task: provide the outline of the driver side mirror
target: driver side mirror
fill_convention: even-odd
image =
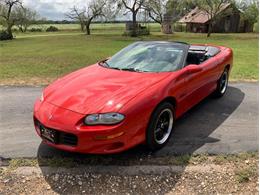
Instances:
[[[199,65],[193,64],[189,64],[191,65],[186,66],[188,72],[191,73],[196,73],[201,71],[204,69]]]

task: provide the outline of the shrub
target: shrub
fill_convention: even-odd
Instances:
[[[14,33],[15,32],[19,32],[19,29],[15,28],[12,28],[12,32]]]
[[[0,31],[0,40],[12,40],[13,38],[14,37],[6,32],[8,31]]]
[[[140,35],[150,35],[150,30],[147,28],[143,28],[139,30],[138,33]]]
[[[150,32],[149,28],[145,27],[143,27],[138,29],[137,28],[136,35],[137,36],[151,35],[150,34]],[[133,30],[128,30],[124,32],[123,35],[124,36],[134,36]]]
[[[42,32],[42,29],[40,28],[32,28],[31,27],[30,32]]]
[[[55,32],[60,30],[58,28],[54,26],[51,26],[47,28],[46,31],[47,32]]]

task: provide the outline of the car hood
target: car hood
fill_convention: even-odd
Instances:
[[[114,112],[119,110],[129,101],[147,88],[162,80],[167,77],[168,73],[143,73],[123,71],[105,68],[96,64],[85,68],[84,68],[68,75],[56,81],[44,90],[44,97],[45,101],[60,107],[79,113],[84,114]]]

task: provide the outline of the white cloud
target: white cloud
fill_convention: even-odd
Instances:
[[[69,10],[71,8],[75,5],[84,6],[86,3],[87,5],[88,0],[23,0],[23,2],[24,6],[29,7],[33,9],[39,13],[41,17],[46,17],[44,18],[55,20],[59,20],[66,19],[65,15]]]

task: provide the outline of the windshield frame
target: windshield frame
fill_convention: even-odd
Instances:
[[[186,60],[190,46],[189,44],[179,42],[161,41],[139,41],[131,44],[119,51],[110,58],[102,61],[98,63],[101,66],[105,68],[113,69],[123,71],[139,72],[152,73],[160,73],[171,72],[175,72],[181,69],[185,66],[186,62]],[[167,71],[148,71],[136,69],[136,71],[132,68],[131,67],[128,71],[126,68],[119,69],[121,68],[111,66],[108,61],[112,58],[117,55],[125,49],[132,47],[136,45],[140,45],[142,44],[146,45],[153,44],[158,44],[158,46],[162,46],[164,44],[168,46],[172,46],[174,48],[179,49],[183,51],[182,57],[176,69],[175,70]],[[102,65],[102,63],[105,63],[105,65]]]

